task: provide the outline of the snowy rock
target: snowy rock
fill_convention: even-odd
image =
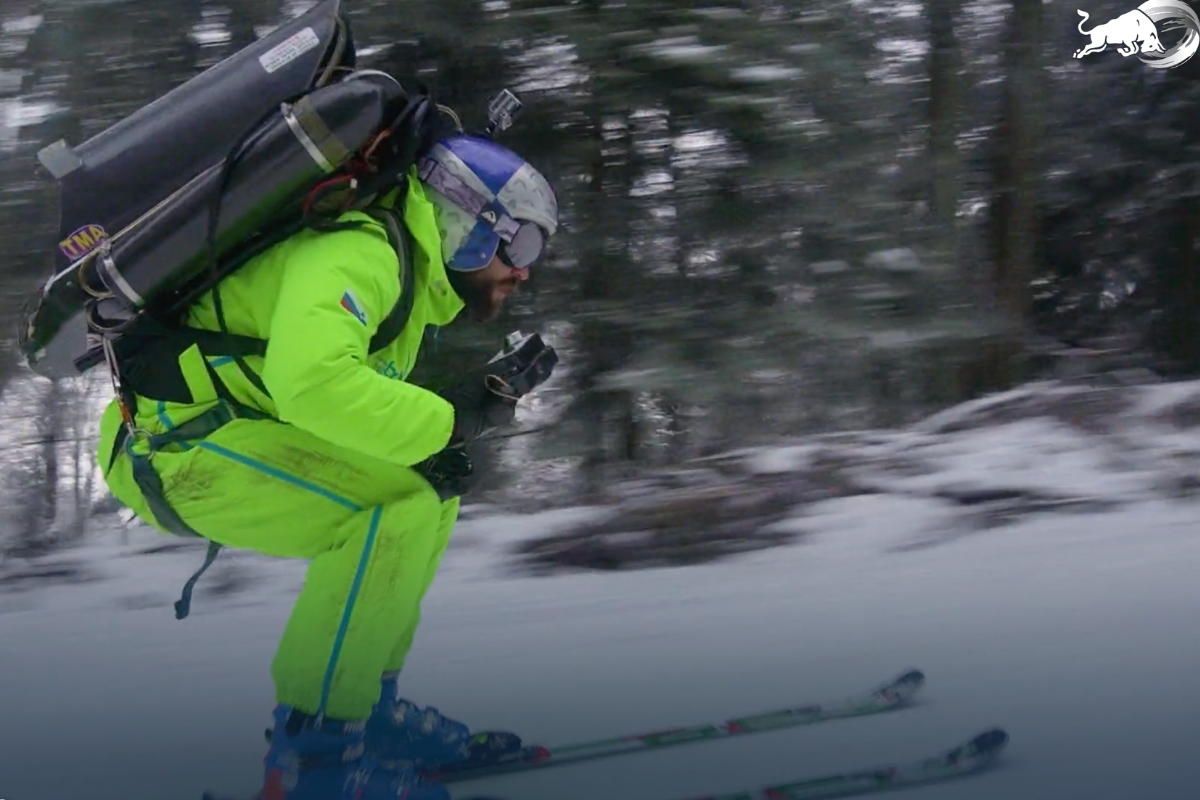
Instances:
[[[682,468],[652,471],[606,487],[611,515],[556,530],[522,542],[519,556],[540,570],[571,569],[613,570],[700,563],[739,553],[773,547],[815,534],[811,514],[830,500],[867,496],[918,499],[941,511],[943,522],[904,545],[903,550],[938,546],[981,531],[1012,527],[1032,517],[1108,514],[1150,497],[1195,503],[1200,492],[1200,382],[1136,387],[1076,385],[1046,381],[965,403],[905,429],[838,433],[712,456]]]
[[[7,592],[20,591],[52,585],[69,584],[76,584],[98,580],[97,572],[89,565],[81,561],[56,557],[39,559],[8,559],[0,573],[0,591]]]
[[[622,502],[611,517],[546,537],[521,543],[516,552],[539,570],[570,569],[614,570],[703,563],[732,555],[787,544],[795,540],[800,533],[770,527],[789,518],[798,498],[784,486],[728,483],[722,486],[687,487]]]
[[[1075,386],[1059,383],[1029,384],[1007,392],[992,395],[954,407],[926,419],[916,428],[933,433],[951,433],[988,428],[1041,417],[1049,418],[1081,430],[1101,432],[1123,425],[1122,414],[1130,409],[1135,400],[1134,394],[1114,388]]]

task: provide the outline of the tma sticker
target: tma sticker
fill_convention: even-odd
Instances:
[[[97,224],[91,224],[80,227],[60,243],[60,251],[72,262],[79,260],[93,251],[104,241],[108,238],[108,234],[103,227]]]

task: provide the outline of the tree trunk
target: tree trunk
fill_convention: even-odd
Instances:
[[[1036,196],[1040,163],[1039,150],[1044,124],[1044,111],[1041,100],[1043,73],[1041,66],[1043,0],[1015,0],[1005,50],[1007,80],[1005,89],[1003,118],[1000,128],[1000,150],[995,177],[996,197],[993,237],[995,252],[995,283],[997,304],[1013,336],[1019,336],[1031,318],[1032,302],[1030,283],[1035,273],[1036,240],[1038,233]]]
[[[960,130],[961,108],[961,56],[955,37],[953,24],[959,10],[960,0],[930,0],[931,45],[928,66],[930,81],[929,120],[929,143],[932,169],[931,212],[941,241],[945,242],[951,258],[957,256],[956,215],[958,201],[960,161],[955,142]]]
[[[1020,381],[1024,335],[1032,319],[1031,281],[1038,272],[1036,261],[1038,229],[1037,202],[1040,168],[1040,148],[1044,126],[1042,50],[1043,28],[1042,0],[1015,0],[1004,47],[1006,83],[993,172],[994,191],[989,236],[993,268],[994,310],[1001,322],[1002,334],[981,346],[975,360],[963,366],[959,384],[964,399],[987,392],[1005,389]]]
[[[1162,343],[1167,355],[1185,372],[1190,373],[1200,367],[1200,278],[1197,274],[1198,266],[1195,253],[1196,243],[1200,236],[1200,197],[1190,196],[1181,199],[1178,208],[1178,218],[1175,224],[1175,255],[1166,273],[1162,292],[1165,321]]]

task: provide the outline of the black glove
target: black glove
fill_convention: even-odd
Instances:
[[[449,446],[456,446],[474,442],[486,431],[512,423],[515,417],[516,397],[504,394],[504,389],[494,381],[493,377],[481,372],[469,375],[455,384],[438,393],[454,407],[455,418]]]
[[[506,337],[505,348],[492,359],[482,371],[472,373],[438,394],[453,405],[455,418],[450,440],[445,448],[414,468],[430,482],[442,501],[464,495],[477,481],[468,448],[488,430],[513,423],[517,400],[534,389],[550,376],[557,362],[557,354],[536,334],[528,336],[515,332]]]
[[[452,498],[463,496],[473,487],[477,480],[472,462],[467,452],[461,447],[447,447],[413,468],[426,479],[443,502]]]

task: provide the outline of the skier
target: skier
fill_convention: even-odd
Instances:
[[[425,468],[514,417],[515,401],[480,374],[471,374],[439,394],[408,382],[426,326],[445,326],[463,313],[481,322],[494,318],[510,295],[518,291],[557,225],[557,200],[546,179],[523,158],[486,137],[459,133],[440,140],[377,206],[392,204],[411,238],[412,306],[399,336],[377,353],[369,344],[402,295],[403,261],[385,223],[363,210],[346,212],[335,231],[303,230],[256,257],[196,302],[187,313],[188,327],[266,339],[266,356],[211,358],[191,346],[173,363],[153,367],[181,376],[192,403],[168,402],[137,395],[127,421],[116,399],[102,414],[100,451],[108,488],[143,520],[164,531],[191,530],[217,544],[312,562],[271,666],[277,701],[261,800],[446,800],[446,789],[419,779],[418,770],[505,754],[520,747],[520,738],[506,731],[471,734],[465,725],[400,697],[398,680],[418,625],[422,599],[431,585],[458,513],[462,485],[439,485],[438,470]]]

